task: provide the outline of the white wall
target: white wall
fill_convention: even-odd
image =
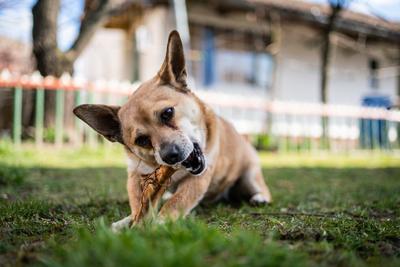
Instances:
[[[380,78],[379,83],[379,87],[378,91],[382,94],[390,96],[393,103],[394,102],[399,103],[397,92],[397,77],[398,73],[397,68],[399,67],[398,58],[398,48],[395,44],[390,47],[391,48],[390,53],[388,45],[382,45],[384,44],[370,48],[375,52],[376,56],[380,61],[380,66],[381,68],[379,72],[379,76]]]
[[[83,77],[91,81],[103,79],[108,80],[108,79],[121,80],[130,80],[132,76],[132,72],[130,62],[133,55],[130,53],[131,49],[129,46],[132,43],[127,39],[127,35],[125,31],[117,29],[108,29],[104,28],[96,31],[95,34],[88,45],[75,63],[75,76]]]
[[[122,80],[131,80],[133,77],[133,69],[132,65],[133,59],[133,42],[125,31],[118,29],[113,29],[103,28],[98,30],[75,64],[75,74],[84,77],[89,80],[107,79]],[[139,79],[142,81],[152,78],[157,72],[161,65],[165,55],[167,39],[170,31],[173,29],[173,22],[172,11],[162,6],[147,10],[142,22],[136,32],[136,37],[139,55]]]
[[[285,101],[312,102],[319,102],[320,96],[320,41],[318,32],[304,26],[288,24],[283,26],[282,33],[282,44],[279,56],[277,77],[275,93],[276,99]],[[328,102],[332,104],[360,105],[362,97],[372,93],[369,83],[369,71],[368,66],[370,56],[364,52],[346,49],[334,45],[332,51],[332,57],[330,77],[328,85]],[[389,95],[394,103],[396,98],[396,84],[395,69],[386,71],[381,77],[378,93],[384,95]],[[368,49],[375,51],[374,55],[379,61],[381,67],[389,66],[391,59],[383,53],[384,45],[378,44]]]
[[[282,42],[278,57],[277,73],[275,93],[275,99],[280,100],[284,100],[304,102],[319,102],[319,52],[314,32],[311,31],[307,28],[297,25],[284,25],[282,28]]]
[[[334,46],[332,50],[332,56],[331,69],[328,86],[328,102],[334,104],[338,104],[359,105],[363,96],[365,96],[369,91],[369,67],[368,69],[369,60],[368,56],[353,51],[349,51],[339,47]]]
[[[152,9],[147,10],[141,26],[136,30],[136,37],[138,45],[140,66],[139,73],[140,81],[145,81],[153,77],[158,71],[164,59],[166,51],[166,46],[169,33],[173,28],[174,21],[172,15],[172,11],[164,7],[159,6]]]

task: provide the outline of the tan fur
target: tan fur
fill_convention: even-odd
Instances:
[[[206,170],[199,176],[195,176],[183,169],[176,172],[172,178],[172,187],[176,189],[171,198],[166,201],[159,211],[159,219],[171,218],[175,219],[180,216],[185,216],[202,201],[215,201],[234,185],[242,195],[247,195],[253,202],[271,202],[271,196],[269,190],[264,181],[256,152],[246,139],[238,134],[231,124],[218,116],[186,87],[186,72],[184,68],[183,50],[178,33],[172,32],[169,39],[166,58],[159,73],[152,79],[142,84],[121,108],[113,108],[114,115],[108,117],[113,120],[117,115],[120,126],[120,136],[114,131],[99,129],[98,124],[92,122],[97,113],[101,113],[104,119],[104,112],[110,113],[110,109],[103,111],[96,111],[94,115],[87,111],[90,107],[85,107],[82,112],[78,108],[74,112],[96,130],[111,140],[116,140],[124,144],[128,158],[128,180],[127,187],[132,218],[136,216],[140,203],[140,190],[139,182],[141,175],[150,173],[160,165],[159,153],[160,145],[164,142],[181,142],[188,151],[193,149],[192,144],[193,138],[199,144],[205,156],[207,164]],[[170,126],[161,125],[156,114],[167,107],[175,107],[175,113]],[[151,136],[152,148],[143,148],[135,145],[135,139],[140,133]]]
[[[226,189],[231,187],[240,178],[242,179],[241,184],[248,195],[262,194],[269,203],[272,199],[268,188],[265,184],[258,161],[258,155],[244,137],[240,136],[230,124],[221,118],[215,115],[213,111],[191,93],[187,93],[179,96],[183,98],[194,98],[202,113],[206,139],[206,143],[205,152],[208,163],[207,171],[200,177],[188,174],[178,180],[173,179],[177,186],[177,190],[172,197],[164,205],[160,211],[160,216],[176,218],[181,215],[187,215],[201,200],[208,201],[212,201],[218,199]],[[128,188],[129,197],[132,211],[132,217],[136,214],[140,196],[134,188]],[[139,169],[131,171],[128,178],[139,180],[142,173]],[[153,159],[143,161],[156,168],[157,164]],[[129,158],[140,161],[136,155],[131,152],[127,151]],[[158,101],[158,99],[152,99],[152,101]],[[245,176],[250,174],[250,178]],[[147,101],[145,98],[141,101]],[[186,101],[182,99],[179,101]]]

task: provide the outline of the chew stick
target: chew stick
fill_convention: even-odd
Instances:
[[[142,176],[141,186],[142,190],[141,203],[139,210],[134,219],[133,223],[138,223],[143,217],[146,213],[148,209],[150,202],[153,203],[165,192],[168,186],[171,177],[176,170],[170,167],[162,165],[162,166],[158,167],[154,172],[147,175]]]

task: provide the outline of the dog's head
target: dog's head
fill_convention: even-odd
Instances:
[[[203,115],[203,107],[192,93],[187,89],[185,62],[182,43],[178,32],[174,31],[169,34],[166,56],[160,70],[155,77],[144,83],[134,92],[123,106],[91,105],[82,105],[75,108],[73,113],[99,133],[112,142],[118,142],[124,145],[129,152],[148,163],[155,163],[177,167],[183,167],[195,175],[201,174],[206,168],[205,158],[202,152],[205,148],[206,130],[205,119]]]

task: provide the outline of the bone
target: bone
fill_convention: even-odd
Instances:
[[[132,223],[135,224],[139,223],[142,219],[147,213],[149,208],[150,203],[154,204],[165,192],[170,183],[170,177],[174,174],[176,170],[171,167],[162,165],[163,166],[158,167],[154,172],[147,175],[142,176],[141,186],[142,190],[141,203],[139,210],[134,218]]]

